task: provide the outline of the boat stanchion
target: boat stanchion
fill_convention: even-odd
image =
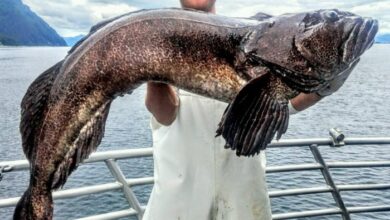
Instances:
[[[11,166],[0,166],[0,180],[1,182],[4,176],[4,174],[2,173],[9,172],[13,169],[12,168]]]
[[[345,136],[340,129],[336,128],[331,128],[329,131],[329,135],[331,136],[332,142],[332,147],[340,147],[345,145],[344,138],[345,140]]]

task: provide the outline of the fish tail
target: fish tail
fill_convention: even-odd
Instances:
[[[15,210],[13,218],[15,220],[51,220],[53,217],[53,204],[52,195],[49,189],[47,191],[41,192],[34,188],[30,186],[26,192],[23,195],[17,204]]]

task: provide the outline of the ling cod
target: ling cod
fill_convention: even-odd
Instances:
[[[29,87],[22,101],[20,130],[22,137],[23,150],[31,165],[29,186],[17,205],[14,215],[16,220],[53,219],[53,206],[52,191],[64,185],[71,172],[97,148],[103,137],[105,124],[111,103],[116,97],[130,93],[143,83],[150,81],[167,83],[184,90],[229,103],[219,125],[216,135],[222,135],[226,142],[226,147],[235,150],[237,155],[252,156],[266,148],[276,134],[276,140],[286,131],[288,123],[288,101],[300,92],[312,93],[328,86],[330,81],[345,71],[352,71],[363,52],[372,46],[379,25],[376,20],[337,10],[326,10],[282,15],[274,17],[261,13],[248,19],[232,18],[190,10],[172,9],[155,9],[129,13],[98,24],[92,28],[89,34],[70,50],[64,59],[40,75]]]

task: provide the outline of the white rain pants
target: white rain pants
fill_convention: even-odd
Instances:
[[[220,137],[215,138],[215,131],[227,104],[182,91],[180,91],[180,107],[176,120],[169,126],[162,126],[153,117],[151,123],[153,135],[154,159],[154,169],[155,183],[143,219],[148,220],[253,220],[271,220],[271,210],[265,178],[265,166],[266,162],[264,152],[254,157],[237,157],[234,151],[224,148],[224,139]]]

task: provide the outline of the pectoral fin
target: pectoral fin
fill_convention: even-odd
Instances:
[[[242,155],[246,156],[258,154],[261,150],[265,149],[268,143],[270,143],[276,133],[279,140],[281,135],[285,133],[287,129],[289,116],[288,111],[288,94],[285,93],[287,86],[277,77],[269,73],[251,80],[247,83],[238,94],[231,104],[227,107],[217,130],[217,136],[222,135],[226,141],[226,147],[235,150],[238,156]]]

